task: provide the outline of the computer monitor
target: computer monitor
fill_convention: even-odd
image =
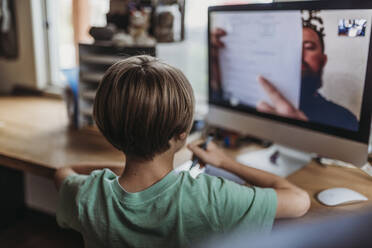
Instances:
[[[209,110],[207,121],[212,125],[269,140],[284,146],[361,166],[366,163],[370,128],[372,88],[371,32],[372,18],[372,3],[368,1],[318,1],[219,6],[213,6],[208,9],[209,77]]]

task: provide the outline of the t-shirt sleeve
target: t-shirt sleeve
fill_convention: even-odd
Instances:
[[[75,175],[68,176],[63,182],[60,188],[59,194],[59,198],[56,217],[57,217],[57,223],[62,227],[67,228],[71,228],[77,231],[80,231],[80,225],[78,219],[79,214],[77,197],[79,189],[84,183],[89,176],[83,175],[73,174]]]
[[[274,189],[267,188],[251,187],[243,186],[227,180],[218,178],[211,196],[215,198],[218,222],[222,231],[226,231],[237,228],[243,228],[253,232],[270,232],[272,228],[276,213],[277,207],[277,196]]]

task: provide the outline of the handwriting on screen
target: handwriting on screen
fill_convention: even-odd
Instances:
[[[281,12],[257,12],[233,14],[227,12],[223,13],[218,13],[214,16],[212,28],[223,28],[228,34],[221,39],[226,47],[221,49],[219,56],[222,84],[224,96],[232,102],[238,102],[255,108],[259,101],[270,101],[258,83],[257,76],[262,75],[274,84],[274,85],[295,107],[299,108],[300,97],[301,75],[302,45],[302,28],[301,15],[300,11],[285,11]]]

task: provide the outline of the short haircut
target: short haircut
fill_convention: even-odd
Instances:
[[[192,88],[188,80],[180,70],[166,64],[151,56],[142,55],[128,58],[113,65],[107,70],[98,88],[94,104],[94,119],[99,129],[109,142],[119,150],[123,151],[126,156],[131,156],[137,159],[152,160],[155,155],[163,153],[171,147],[169,141],[175,136],[176,140],[181,133],[190,131],[193,119],[194,107],[194,97]]]

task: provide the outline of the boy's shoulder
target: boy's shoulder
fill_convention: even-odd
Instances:
[[[109,169],[104,169],[100,170],[96,170],[92,171],[89,175],[85,176],[85,179],[83,183],[81,184],[80,185],[80,189],[87,188],[92,188],[92,186],[97,185],[104,185],[104,184],[116,179],[117,177],[117,175]],[[71,177],[70,180],[74,180],[78,180],[78,176],[81,176],[79,175],[75,175],[76,179],[73,177],[75,176],[69,176]]]
[[[110,179],[114,178],[115,174],[111,171],[107,169],[103,170],[98,170],[94,171],[89,175],[74,174],[67,177],[62,183],[61,187],[59,191],[59,198],[57,210],[56,215],[58,224],[63,227],[73,228],[78,231],[82,230],[81,229],[80,216],[80,207],[82,202],[93,202],[91,198],[100,194],[93,194],[97,191],[100,190],[101,186],[99,182],[106,178]]]
[[[68,177],[64,183],[63,182],[63,187],[68,188],[74,188],[75,194],[75,199],[78,201],[83,201],[83,199],[92,200],[87,198],[92,198],[92,197],[96,198],[97,194],[94,194],[99,191],[110,191],[111,187],[110,184],[115,180],[117,180],[117,175],[109,169],[103,169],[101,170],[95,170],[88,175],[82,175],[76,174]],[[107,193],[109,192],[104,192]]]

